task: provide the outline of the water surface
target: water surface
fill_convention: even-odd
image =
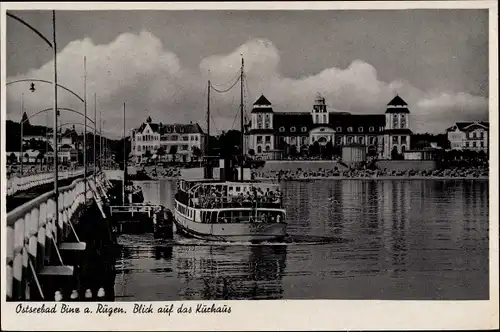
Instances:
[[[285,199],[289,236],[285,241],[278,243],[252,244],[214,243],[177,236],[169,241],[153,239],[152,234],[134,235],[121,235],[118,240],[122,247],[118,260],[115,290],[118,301],[216,300],[221,299],[346,299],[431,300],[488,299],[488,181],[465,180],[324,180],[311,182],[289,182],[281,184]],[[146,201],[172,206],[175,183],[168,180],[141,182]]]

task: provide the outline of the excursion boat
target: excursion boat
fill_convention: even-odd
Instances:
[[[278,240],[286,237],[286,211],[283,207],[281,194],[278,184],[256,182],[258,181],[223,181],[203,178],[199,179],[186,177],[179,181],[178,190],[175,195],[174,220],[178,231],[186,235],[207,240],[237,242],[254,242]],[[190,171],[199,171],[204,169],[190,169]]]
[[[277,183],[251,180],[250,169],[243,166],[244,154],[244,147],[241,141],[240,151],[241,155],[239,162],[231,157],[220,158],[218,168],[214,166],[214,158],[205,157],[205,167],[187,169],[181,170],[181,178],[178,183],[178,189],[174,198],[174,221],[178,232],[189,236],[206,240],[230,242],[255,242],[270,241],[282,239],[286,236],[286,212],[283,206],[282,194]],[[243,59],[240,80],[243,85]],[[243,119],[243,100],[240,105],[241,116]],[[245,129],[241,121],[241,133]],[[211,86],[209,81],[209,95]],[[210,119],[209,113],[206,119]],[[210,109],[208,104],[208,113]]]

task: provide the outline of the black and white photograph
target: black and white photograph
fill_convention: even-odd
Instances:
[[[333,8],[292,10],[277,2],[278,9],[264,7],[254,9],[218,8],[169,9],[168,3],[143,9],[77,7],[9,8],[2,10],[2,162],[3,303],[24,303],[14,312],[29,313],[32,305],[77,302],[97,302],[102,310],[120,302],[135,302],[134,313],[146,314],[149,303],[178,303],[177,313],[230,314],[232,300],[355,300],[465,302],[498,300],[498,280],[492,279],[492,236],[498,257],[498,222],[497,207],[490,206],[493,195],[498,199],[497,175],[498,101],[491,85],[498,72],[492,72],[491,41],[499,36],[490,30],[492,3],[474,8],[374,8]]]

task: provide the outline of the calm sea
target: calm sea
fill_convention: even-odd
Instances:
[[[427,300],[488,299],[489,290],[488,265],[488,212],[489,204],[488,181],[400,180],[377,181],[353,180],[324,180],[311,182],[289,182],[280,184],[285,196],[289,237],[281,243],[255,244],[212,243],[177,236],[172,240],[155,240],[151,234],[119,236],[121,255],[118,259],[115,292],[118,301],[220,300],[225,299],[348,299]],[[138,182],[143,188],[145,200],[172,206],[174,182],[163,180],[154,182]]]

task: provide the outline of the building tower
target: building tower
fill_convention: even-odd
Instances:
[[[318,93],[316,97],[315,102],[313,108],[311,112],[313,124],[328,124],[329,122],[329,115],[327,111],[326,103],[325,98],[321,96],[322,95]]]
[[[260,154],[274,150],[273,112],[272,105],[270,101],[262,94],[254,103],[251,113],[251,123],[249,143],[249,148],[254,150],[256,154]]]
[[[404,152],[410,148],[410,138],[412,133],[409,124],[410,112],[408,108],[408,104],[397,94],[388,104],[385,114],[384,149],[384,158],[389,159],[397,158],[404,154]]]

